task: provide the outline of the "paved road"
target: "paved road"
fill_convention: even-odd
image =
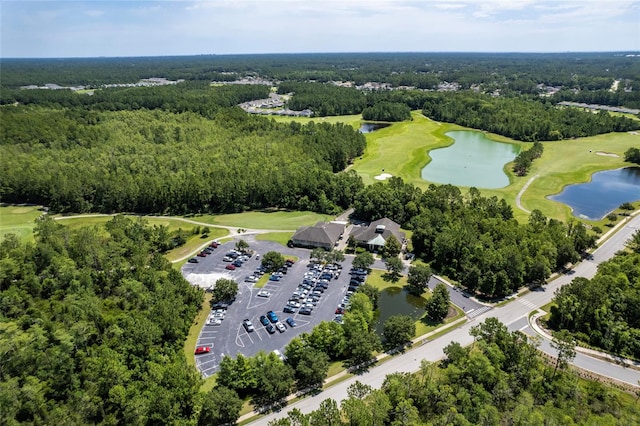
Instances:
[[[444,357],[443,349],[454,340],[464,346],[471,344],[474,340],[469,334],[470,328],[489,317],[495,317],[508,326],[523,324],[522,320],[527,317],[528,312],[547,303],[551,300],[556,289],[579,276],[590,278],[594,276],[597,269],[597,264],[613,256],[640,226],[640,214],[621,225],[618,231],[603,243],[594,253],[592,258],[577,265],[572,275],[563,275],[554,280],[539,291],[534,291],[516,299],[511,303],[484,313],[443,336],[420,346],[402,355],[399,355],[380,365],[372,368],[368,372],[343,381],[314,396],[307,397],[279,412],[273,413],[258,420],[252,424],[266,425],[269,421],[284,417],[289,410],[296,407],[304,413],[308,413],[318,408],[323,400],[330,398],[338,402],[347,398],[347,388],[357,380],[379,389],[388,374],[395,372],[417,372],[423,359],[434,363]],[[614,370],[614,366],[607,362],[579,354],[575,359],[576,364],[591,371],[607,376]],[[622,367],[615,376],[619,380],[636,385],[640,377],[639,371]],[[543,343],[540,348],[544,351],[553,350]]]

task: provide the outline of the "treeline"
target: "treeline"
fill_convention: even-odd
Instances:
[[[306,109],[311,109],[316,116],[330,116],[360,114],[366,106],[366,98],[364,93],[353,88],[335,86],[330,84],[292,82],[282,82],[278,87],[278,93],[283,94],[294,92],[294,96],[289,100],[287,105],[290,109],[298,111]]]
[[[37,220],[34,243],[21,244],[14,235],[7,236],[0,244],[0,344],[2,350],[0,376],[0,424],[183,424],[196,420],[205,395],[200,395],[201,378],[195,369],[187,365],[183,350],[183,344],[194,317],[203,300],[202,290],[192,286],[169,264],[156,247],[160,234],[157,228],[149,228],[144,221],[119,216],[106,223],[104,231],[89,227],[73,230],[58,224],[46,215]]]
[[[411,110],[407,105],[399,103],[381,102],[366,108],[362,112],[362,116],[363,120],[393,122],[398,122],[411,119]]]
[[[618,355],[640,359],[640,233],[635,233],[635,252],[620,252],[612,259],[599,265],[597,274],[591,279],[579,277],[557,290],[548,325],[556,330],[569,330],[579,340],[587,344]]]
[[[618,90],[612,91],[607,87],[597,90],[584,90],[580,91],[570,90],[562,90],[552,96],[551,99],[556,102],[567,101],[613,106],[622,106],[634,109],[640,109],[640,78],[637,78],[631,82],[627,83],[632,90],[626,90],[622,86]]]
[[[482,197],[478,189],[472,188],[465,197],[458,188],[450,185],[431,185],[424,191],[395,177],[384,183],[380,182],[366,187],[354,199],[354,216],[366,220],[376,220],[386,216],[414,232],[411,239],[415,255],[430,263],[433,269],[458,281],[471,292],[479,292],[489,297],[500,297],[511,293],[524,285],[542,283],[552,272],[578,260],[583,252],[595,244],[595,237],[580,223],[565,224],[556,220],[548,219],[536,209],[530,216],[529,223],[521,225],[513,217],[512,209],[504,200]]]
[[[372,82],[388,83],[395,87],[410,86],[422,89],[436,89],[442,82],[457,83],[462,90],[473,88],[489,93],[499,88],[504,93],[537,95],[545,90],[538,85],[563,87],[562,96],[572,96],[575,91],[582,102],[594,91],[597,97],[604,97],[616,79],[620,81],[618,91],[609,98],[600,99],[597,103],[637,108],[638,92],[640,85],[640,61],[624,54],[606,52],[541,54],[537,53],[432,53],[341,53],[307,54],[233,55],[212,55],[168,57],[106,58],[2,59],[3,78],[1,82],[3,89],[15,89],[25,85],[42,85],[47,84],[97,86],[114,83],[134,83],[143,78],[162,77],[173,80],[182,79],[193,81],[226,81],[257,76],[273,80],[307,82],[353,81],[357,85]]]
[[[604,110],[595,114],[573,108],[559,108],[552,104],[533,99],[495,97],[471,92],[458,92],[456,93],[433,93],[425,103],[422,111],[424,115],[434,120],[458,124],[464,126],[487,131],[523,141],[550,141],[590,136],[611,132],[622,132],[640,129],[640,122],[629,118],[611,115]]]
[[[3,90],[0,94],[0,105],[12,105],[16,103],[27,105],[38,105],[53,108],[81,108],[95,112],[102,111],[148,110],[159,109],[174,113],[193,112],[207,118],[213,118],[220,109],[232,107],[241,103],[257,99],[267,98],[270,90],[268,86],[258,85],[235,85],[211,87],[208,82],[185,82],[177,85],[154,87],[115,88],[96,90],[92,95],[75,93],[69,90]]]
[[[375,389],[357,381],[347,389],[347,397],[339,403],[331,399],[324,400],[318,409],[306,414],[297,409],[290,410],[285,417],[270,422],[268,426],[354,425],[358,426],[385,425],[486,425],[599,424],[624,425],[640,423],[640,413],[632,397],[597,382],[581,381],[561,363],[546,364],[524,334],[517,331],[511,332],[494,317],[472,328],[471,333],[475,339],[473,345],[464,348],[454,341],[444,349],[446,358],[438,364],[423,362],[419,372],[413,374],[401,372],[387,375],[380,389]]]
[[[123,212],[156,213],[227,212],[274,207],[316,211],[329,213],[347,208],[363,185],[356,172],[340,173],[351,159],[361,154],[366,144],[364,136],[350,127],[340,124],[281,124],[263,117],[248,115],[238,109],[219,109],[211,120],[190,112],[178,114],[157,110],[102,112],[80,108],[54,109],[31,106],[5,106],[0,111],[0,156],[12,160],[0,162],[0,196],[3,202],[44,204],[59,212]]]
[[[542,144],[540,142],[536,141],[530,149],[524,150],[519,153],[514,160],[513,165],[513,171],[519,176],[525,176],[528,172],[530,167],[534,160],[541,157],[544,149]]]

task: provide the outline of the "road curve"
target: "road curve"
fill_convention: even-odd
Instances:
[[[640,227],[640,214],[622,223],[614,234],[605,241],[593,254],[591,259],[583,261],[574,268],[574,273],[570,275],[561,275],[549,283],[540,291],[533,291],[507,304],[476,317],[448,333],[432,341],[427,342],[401,355],[396,356],[362,374],[352,377],[326,389],[318,394],[300,400],[278,412],[264,416],[251,424],[266,425],[269,421],[284,417],[291,409],[296,408],[306,413],[316,410],[322,401],[329,398],[339,402],[347,398],[347,388],[358,380],[375,388],[380,388],[386,376],[395,372],[417,372],[423,359],[434,363],[444,358],[444,348],[452,342],[457,342],[464,346],[471,344],[473,340],[469,333],[471,327],[490,317],[495,317],[508,327],[517,321],[521,322],[528,317],[528,313],[548,303],[553,297],[556,289],[571,282],[575,277],[592,278],[597,271],[598,264],[612,257]],[[578,366],[608,377],[612,363],[580,354],[575,358],[581,362],[586,359],[588,366]],[[614,378],[636,386],[640,377],[640,372],[626,367]],[[240,417],[240,421],[250,418],[251,414]]]

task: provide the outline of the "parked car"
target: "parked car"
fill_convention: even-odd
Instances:
[[[274,311],[268,311],[267,314],[267,316],[272,323],[274,323],[278,322],[278,318]]]
[[[225,262],[232,262],[233,260],[234,259],[228,256],[224,256],[222,260]]]
[[[267,324],[265,328],[266,328],[269,334],[273,334],[275,333],[275,329],[273,325],[271,324]]]
[[[243,262],[239,260],[234,260],[236,261],[232,262],[232,265],[236,267],[241,267],[243,264]]]
[[[300,307],[300,303],[295,301],[296,300],[289,300],[286,304],[295,308],[299,308]]]
[[[297,325],[297,324],[293,318],[289,317],[286,319],[286,323],[291,327],[296,327]]]
[[[253,275],[245,277],[244,281],[247,282],[254,283],[258,281],[258,278],[256,276]]]
[[[206,257],[207,255],[208,254],[204,252],[200,252],[196,255],[199,257]]]
[[[281,279],[281,277],[277,275],[273,275],[273,273],[269,278],[270,281],[280,281]]]
[[[246,319],[243,321],[243,325],[247,332],[253,332],[255,329],[252,323],[249,319]]]
[[[206,325],[211,326],[218,326],[222,324],[222,319],[218,318],[210,317],[207,322]]]
[[[206,346],[200,346],[202,347],[197,347],[195,350],[195,355],[207,354],[210,353],[211,349],[210,347]]]
[[[335,310],[335,314],[344,314],[345,310],[343,307],[339,307]]]
[[[303,308],[299,310],[299,314],[306,315],[310,315],[312,311],[311,309],[307,308]]]
[[[227,264],[225,268],[225,269],[230,270],[235,270],[236,268],[237,267],[232,264]]]
[[[277,330],[281,333],[285,332],[286,328],[283,323],[279,322],[278,321],[275,325]]]
[[[195,258],[190,258],[188,261],[188,263],[199,263],[199,260],[198,259],[194,257]]]
[[[261,315],[259,319],[262,325],[265,326],[269,325],[269,321],[265,315]]]
[[[289,313],[294,314],[296,311],[297,310],[293,307],[289,305],[287,305],[283,308],[283,312],[285,313]]]
[[[262,297],[267,298],[271,296],[271,294],[270,292],[265,290],[261,290],[261,291],[257,293],[258,298],[259,297]]]
[[[215,248],[217,248],[220,244],[218,242],[214,241],[210,243],[209,246]]]

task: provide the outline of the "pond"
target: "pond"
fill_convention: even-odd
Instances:
[[[373,132],[374,131],[390,126],[390,124],[386,123],[363,123],[360,127],[359,131],[364,134]]]
[[[448,147],[432,150],[429,154],[432,161],[422,169],[422,178],[430,182],[460,186],[492,189],[505,187],[510,183],[508,177],[503,170],[505,164],[513,160],[521,150],[519,145],[497,142],[486,138],[484,133],[476,131],[452,131],[445,134],[454,139],[454,143]]]
[[[382,336],[384,328],[384,322],[390,317],[396,315],[408,315],[417,320],[425,315],[425,307],[426,299],[424,298],[411,295],[403,289],[399,287],[391,287],[381,291],[378,304],[378,318],[375,327],[376,333]]]
[[[640,167],[627,167],[619,169],[611,170],[594,173],[590,182],[566,186],[561,193],[547,198],[566,204],[571,207],[573,215],[577,217],[592,220],[599,220],[624,203],[640,200]]]

